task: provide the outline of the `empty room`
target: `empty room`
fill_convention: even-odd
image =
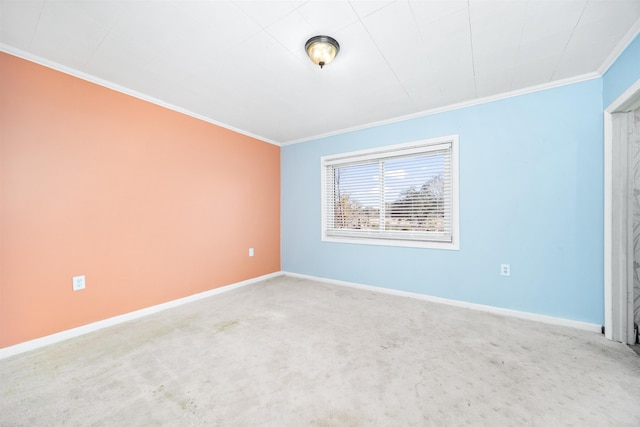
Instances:
[[[278,1],[0,0],[0,426],[150,426],[380,426],[531,425],[640,426],[640,0],[304,0]]]

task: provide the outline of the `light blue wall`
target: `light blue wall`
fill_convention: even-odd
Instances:
[[[282,270],[286,271],[371,285],[595,323],[603,324],[603,219],[602,78],[457,110],[283,147],[281,151],[282,191]],[[461,243],[459,251],[329,243],[321,241],[320,196],[320,156],[458,133],[460,140],[460,211]],[[500,276],[500,263],[511,263],[511,277]]]
[[[637,35],[635,38],[616,60],[603,76],[603,104],[606,108],[628,88],[640,79],[640,35]]]

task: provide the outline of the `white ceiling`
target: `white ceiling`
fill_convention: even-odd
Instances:
[[[602,73],[640,28],[640,0],[557,0],[287,1],[123,1],[0,0],[0,48],[191,114],[274,143],[284,144],[417,114],[457,104],[568,79],[584,78]],[[321,70],[308,59],[303,47],[307,39],[322,33],[337,38],[342,48],[335,61]]]

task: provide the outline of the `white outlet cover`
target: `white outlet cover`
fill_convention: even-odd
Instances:
[[[254,248],[249,248],[249,256],[254,256]]]
[[[501,264],[501,275],[506,276],[510,276],[510,265],[508,264]]]
[[[74,276],[72,281],[73,283],[73,290],[75,291],[80,290],[85,288],[85,277],[86,276],[83,275],[79,276]]]

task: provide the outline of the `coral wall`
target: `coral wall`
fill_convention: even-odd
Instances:
[[[0,52],[0,348],[150,306],[280,270],[280,148],[170,110]],[[72,276],[86,275],[87,289],[72,292]],[[255,248],[255,257],[248,257],[248,248]]]

